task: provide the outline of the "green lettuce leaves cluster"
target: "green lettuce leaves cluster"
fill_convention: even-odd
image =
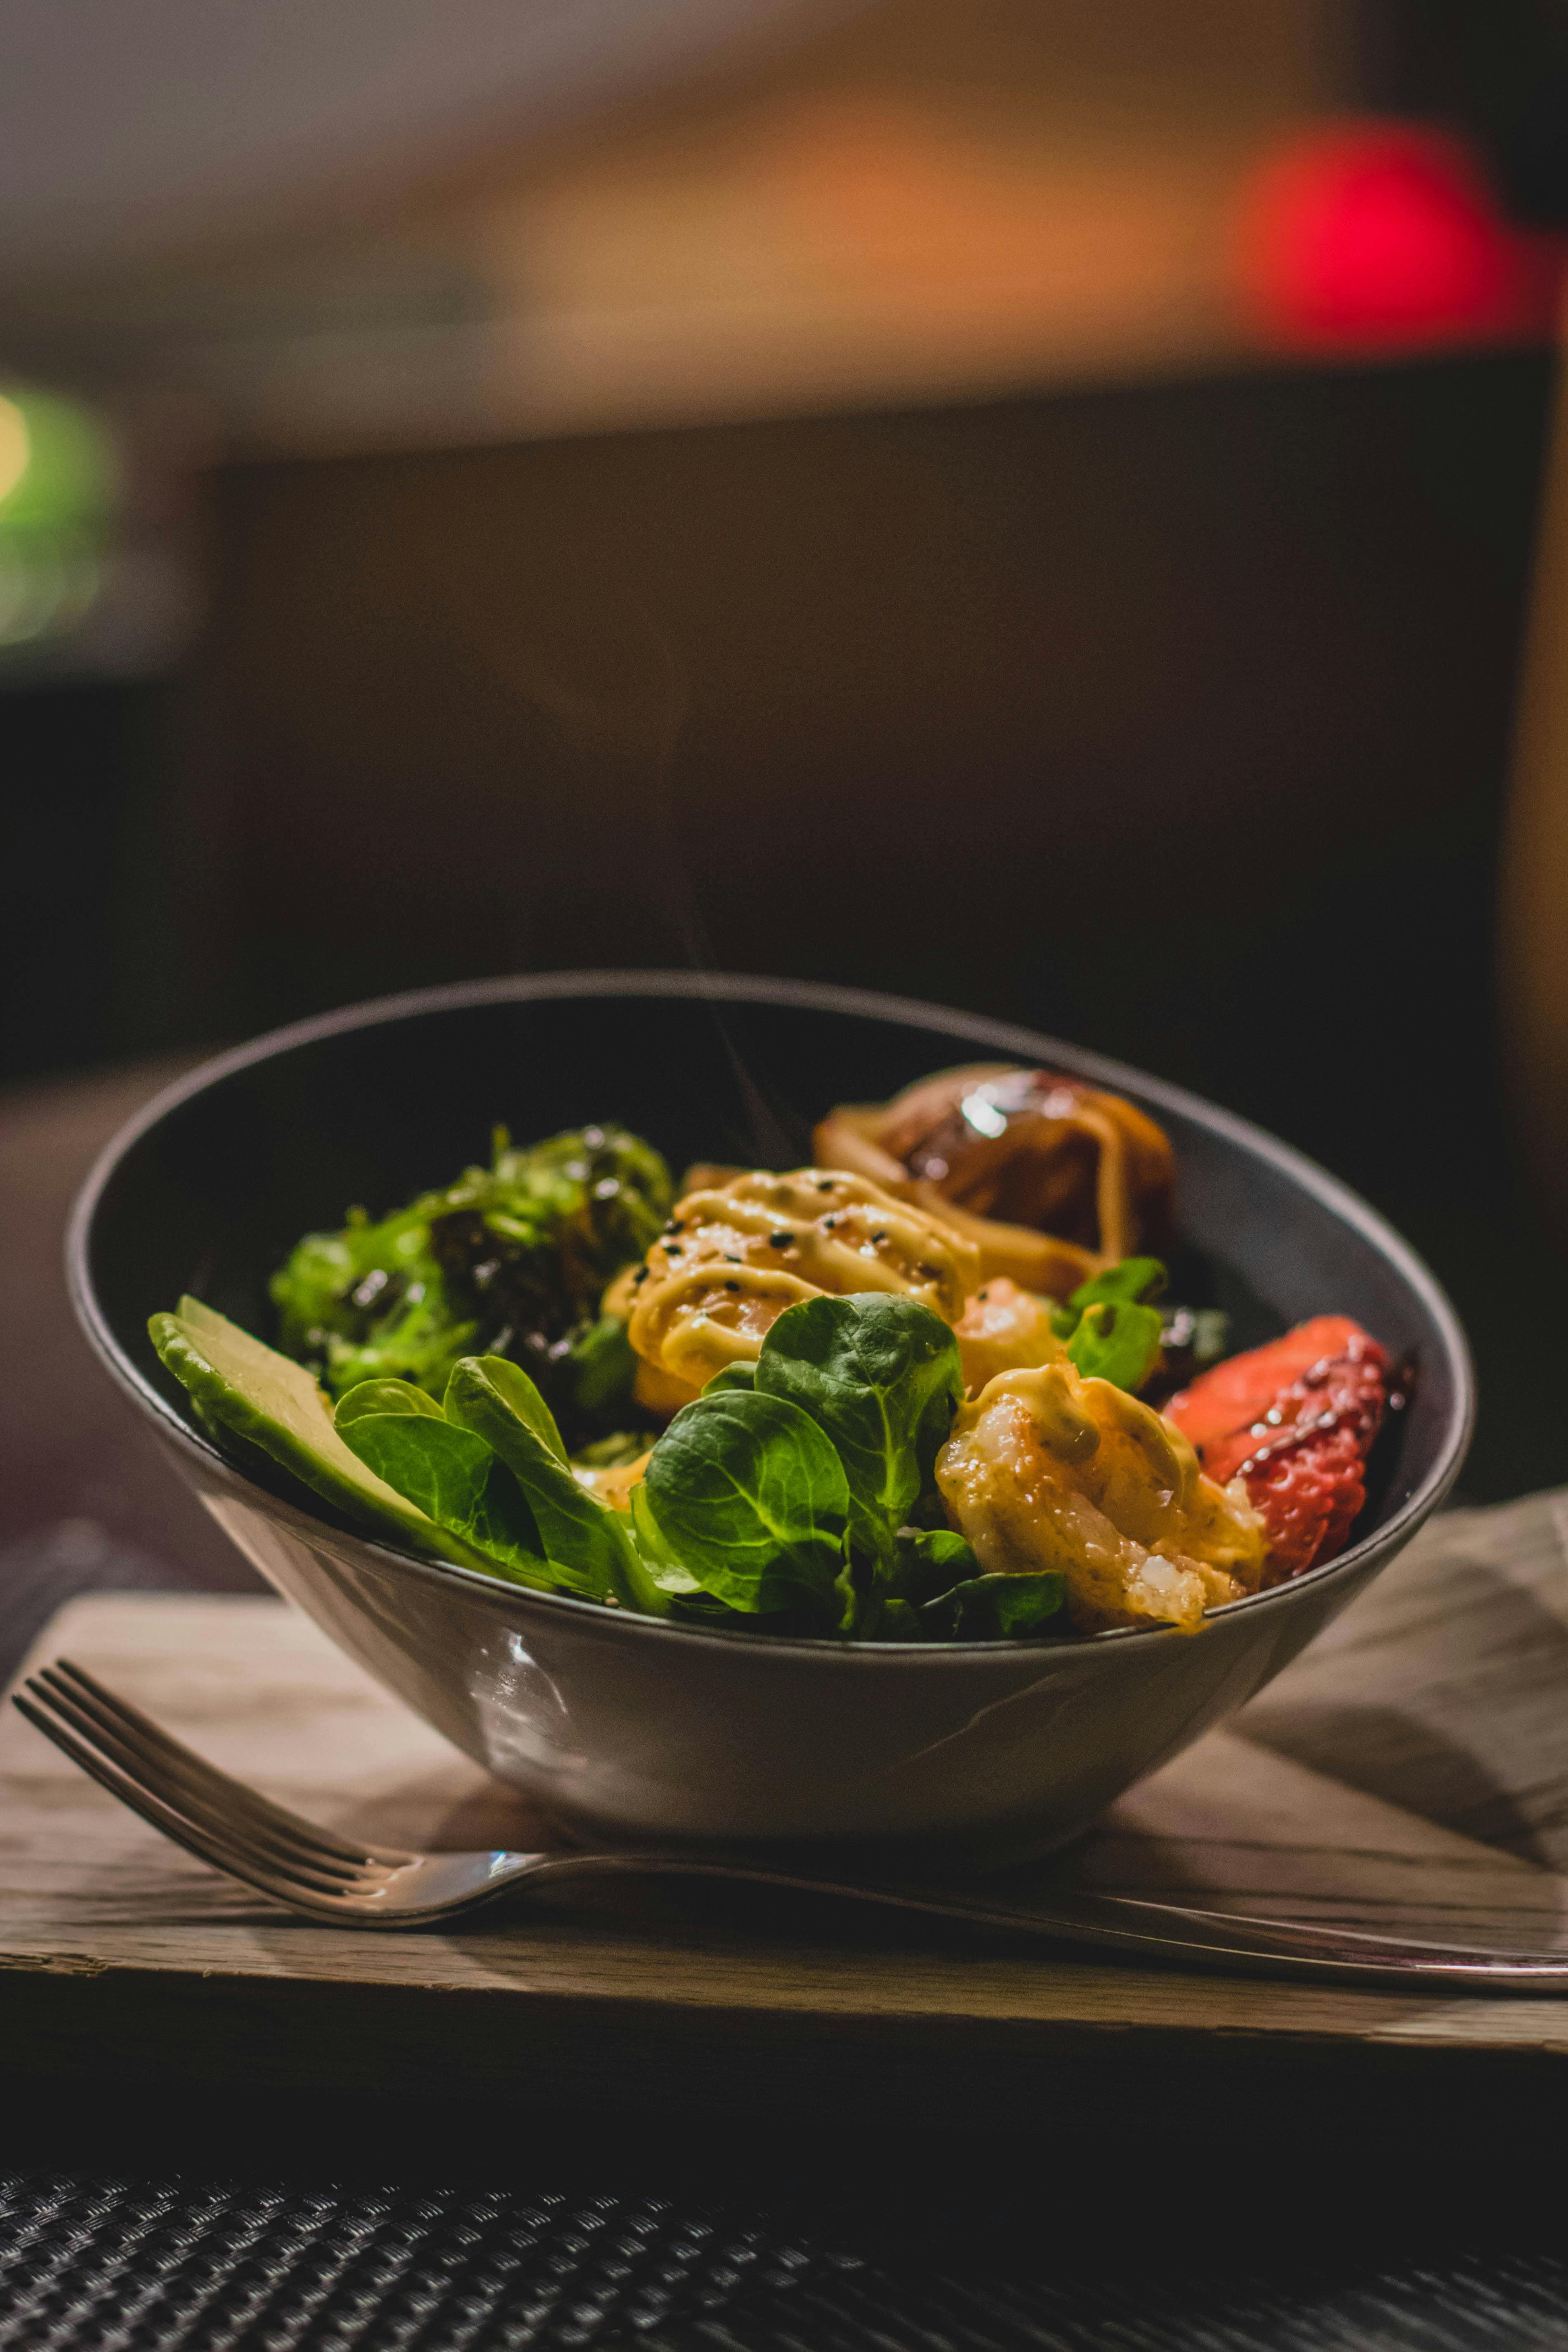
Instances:
[[[631,1503],[634,1527],[643,1555],[660,1570],[688,1576],[707,1598],[756,1624],[858,1639],[980,1639],[1031,1632],[1058,1612],[1066,1595],[1060,1576],[984,1576],[967,1543],[941,1526],[933,1465],[964,1391],[954,1333],[931,1310],[901,1295],[818,1296],[792,1307],[771,1326],[754,1367],[732,1367],[676,1416],[655,1447]]]
[[[386,1381],[362,1384],[339,1402],[333,1424],[349,1449],[384,1483],[514,1582],[598,1601],[644,1609],[659,1598],[644,1576],[624,1517],[607,1509],[574,1476],[554,1418],[529,1376],[504,1358],[467,1358],[455,1366],[441,1404],[411,1384]]]
[[[678,1413],[654,1445],[629,1513],[611,1510],[574,1475],[554,1413],[529,1373],[499,1354],[461,1356],[452,1366],[439,1400],[413,1381],[378,1377],[353,1385],[330,1412],[304,1395],[300,1369],[192,1301],[152,1322],[163,1360],[191,1391],[202,1418],[258,1446],[363,1525],[521,1584],[690,1623],[786,1634],[890,1641],[1014,1639],[1047,1626],[1066,1600],[1060,1575],[986,1575],[968,1545],[942,1524],[933,1465],[963,1391],[956,1339],[937,1315],[904,1296],[813,1297],[790,1308],[772,1326],[754,1366],[733,1367]]]
[[[808,1635],[899,1640],[987,1638],[1029,1633],[1061,1608],[1065,1591],[1059,1576],[986,1577],[963,1538],[917,1522],[936,1513],[934,1463],[963,1391],[954,1334],[930,1310],[901,1296],[870,1295],[804,1300],[775,1321],[754,1367],[734,1367],[677,1414],[654,1445],[627,1514],[608,1509],[575,1477],[550,1409],[526,1372],[497,1357],[460,1360],[438,1405],[410,1383],[368,1382],[340,1401],[334,1425],[351,1451],[400,1496],[515,1580],[691,1622]]]
[[[357,1211],[339,1231],[304,1235],[270,1284],[281,1349],[311,1370],[334,1398],[369,1381],[398,1380],[439,1401],[458,1361],[472,1354],[496,1354],[525,1365],[575,1443],[612,1431],[626,1417],[635,1364],[622,1322],[598,1311],[605,1285],[649,1247],[669,1213],[673,1190],[666,1163],[651,1146],[622,1128],[607,1126],[574,1130],[519,1150],[498,1129],[491,1160],[378,1222]]]

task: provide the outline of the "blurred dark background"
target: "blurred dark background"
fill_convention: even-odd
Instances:
[[[941,10],[825,9],[812,38],[534,143],[521,177],[492,134],[438,178],[418,236],[353,215],[353,266],[288,221],[197,259],[121,258],[118,310],[80,257],[16,280],[0,318],[22,369],[76,385],[163,488],[135,509],[191,593],[162,655],[15,662],[0,674],[0,1066],[14,1113],[68,1101],[68,1076],[192,1052],[338,1003],[445,979],[569,965],[670,964],[834,978],[1023,1020],[1183,1081],[1276,1129],[1362,1188],[1425,1251],[1454,1294],[1480,1357],[1484,1411],[1465,1489],[1485,1500],[1568,1478],[1558,1351],[1568,1273],[1521,1180],[1504,1103],[1494,982],[1498,852],[1553,383],[1550,176],[1491,168],[1519,107],[1500,82],[1455,149],[1452,55],[1423,16],[1309,7],[1195,8],[1181,56],[1147,8],[1126,88],[1089,11],[985,5],[960,112],[936,126]],[[451,378],[414,398],[405,311],[367,305],[365,251],[430,278],[436,217],[486,228],[533,338],[503,413],[464,410],[457,388],[495,381],[461,337],[498,304],[426,309]],[[758,189],[839,236],[816,278],[756,228]],[[1070,215],[1090,266],[1042,277],[1032,239]],[[361,337],[324,395],[321,308]],[[59,1480],[24,1475],[24,1521],[59,1507]],[[1366,291],[1392,248],[1417,293]],[[1439,219],[1470,277],[1421,245]],[[1307,231],[1279,224],[1305,169]],[[1416,131],[1366,110],[1420,103]]]

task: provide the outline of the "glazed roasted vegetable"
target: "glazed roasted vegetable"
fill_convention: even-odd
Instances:
[[[601,1295],[613,1276],[644,1252],[669,1210],[668,1170],[652,1148],[618,1127],[589,1127],[519,1150],[500,1132],[490,1169],[470,1168],[453,1183],[375,1223],[355,1213],[340,1232],[305,1235],[271,1283],[282,1349],[314,1370],[335,1396],[367,1380],[399,1379],[439,1399],[456,1362],[467,1354],[494,1353],[525,1365],[575,1440],[616,1426],[626,1411],[635,1367],[621,1319],[600,1314]]]
[[[886,1105],[840,1105],[816,1129],[813,1145],[819,1164],[856,1171],[957,1231],[978,1252],[983,1278],[1005,1276],[1031,1289],[1061,1297],[1148,1241],[1160,1244],[1170,1223],[1174,1161],[1163,1129],[1128,1100],[1059,1074],[1002,1065],[974,1065],[924,1079]]]

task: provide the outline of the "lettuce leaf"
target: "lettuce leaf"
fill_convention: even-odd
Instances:
[[[843,1576],[850,1507],[849,1482],[836,1449],[814,1420],[788,1399],[757,1390],[723,1389],[706,1392],[678,1412],[650,1454],[647,1474],[632,1497],[636,1528],[647,1558],[667,1570],[679,1568],[711,1596],[749,1615],[796,1610],[833,1628],[844,1616]]]
[[[757,1391],[786,1399],[810,1416],[835,1446],[848,1483],[852,1539],[874,1561],[888,1563],[896,1536],[931,1485],[935,1454],[946,1438],[963,1390],[958,1345],[952,1328],[927,1307],[902,1295],[873,1293],[811,1297],[790,1307],[773,1323],[763,1343],[754,1373]]]

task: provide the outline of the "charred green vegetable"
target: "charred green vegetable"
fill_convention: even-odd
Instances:
[[[654,1149],[621,1128],[591,1126],[519,1150],[498,1130],[493,1160],[378,1222],[354,1212],[342,1231],[305,1235],[270,1285],[282,1349],[314,1370],[334,1397],[369,1380],[399,1379],[439,1399],[454,1366],[464,1356],[494,1353],[525,1366],[574,1443],[624,1423],[635,1363],[621,1323],[598,1312],[605,1284],[648,1248],[669,1212],[672,1192],[668,1168]]]

